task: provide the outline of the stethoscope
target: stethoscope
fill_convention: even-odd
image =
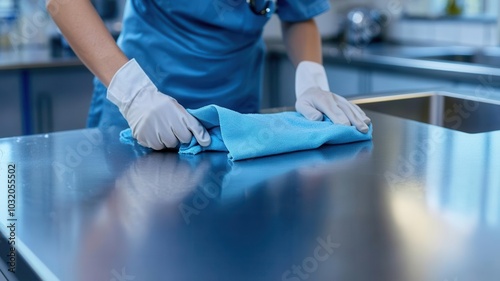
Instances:
[[[256,0],[247,0],[248,6],[249,4],[250,9],[254,14],[264,16],[270,17],[274,12],[276,9],[276,0],[267,0],[265,1],[266,3],[263,9],[259,10],[256,6]]]

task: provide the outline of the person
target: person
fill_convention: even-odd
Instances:
[[[326,73],[322,63],[321,39],[314,17],[330,9],[329,0],[247,0],[203,0],[178,1],[170,0],[128,0],[125,7],[121,34],[116,43],[89,0],[47,0],[47,9],[76,54],[95,76],[95,87],[88,118],[88,127],[111,125],[131,128],[133,135],[141,145],[155,149],[174,148],[181,143],[189,143],[194,136],[201,146],[210,145],[210,137],[205,128],[185,108],[198,108],[212,103],[243,113],[255,113],[259,111],[265,47],[262,36],[263,28],[272,12],[276,12],[281,21],[284,42],[289,57],[296,68],[296,110],[310,120],[322,120],[325,114],[335,123],[355,126],[360,132],[367,132],[371,121],[361,109],[340,96],[330,92]]]

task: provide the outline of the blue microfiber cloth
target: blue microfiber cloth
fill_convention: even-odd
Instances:
[[[211,144],[207,147],[200,146],[194,137],[189,144],[182,144],[179,148],[179,154],[197,154],[204,151],[227,151],[229,159],[233,161],[297,151],[317,148],[325,144],[342,144],[368,140],[372,139],[372,125],[367,134],[360,133],[354,126],[348,126],[333,124],[326,116],[323,121],[310,121],[297,112],[285,112],[270,114],[244,114],[214,105],[209,105],[195,110],[188,109],[188,112],[198,119],[211,135]],[[121,140],[126,143],[130,143],[133,139],[130,128],[121,132]]]

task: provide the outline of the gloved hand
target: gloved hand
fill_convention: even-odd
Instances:
[[[181,143],[189,143],[194,135],[200,146],[208,146],[211,142],[209,134],[196,118],[191,115],[173,98],[160,92],[140,66],[133,58],[123,66],[114,76],[108,88],[107,94],[107,98],[117,106],[131,128],[134,138],[142,145],[156,150],[160,150],[166,148],[175,148]]]
[[[356,105],[348,101],[344,98],[330,92],[325,69],[321,64],[309,61],[302,61],[298,66],[296,72],[296,94],[297,100],[295,106],[297,111],[310,120],[321,121],[324,113],[334,124],[340,124],[349,126],[354,125],[359,131],[364,133],[368,132],[371,121],[361,109]]]

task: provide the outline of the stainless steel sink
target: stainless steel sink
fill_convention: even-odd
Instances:
[[[403,118],[443,127],[468,133],[480,133],[500,130],[500,102],[488,100],[483,98],[475,97],[469,97],[447,93],[431,93],[409,94],[368,98],[353,100],[351,101],[357,104],[363,109],[387,114]]]

